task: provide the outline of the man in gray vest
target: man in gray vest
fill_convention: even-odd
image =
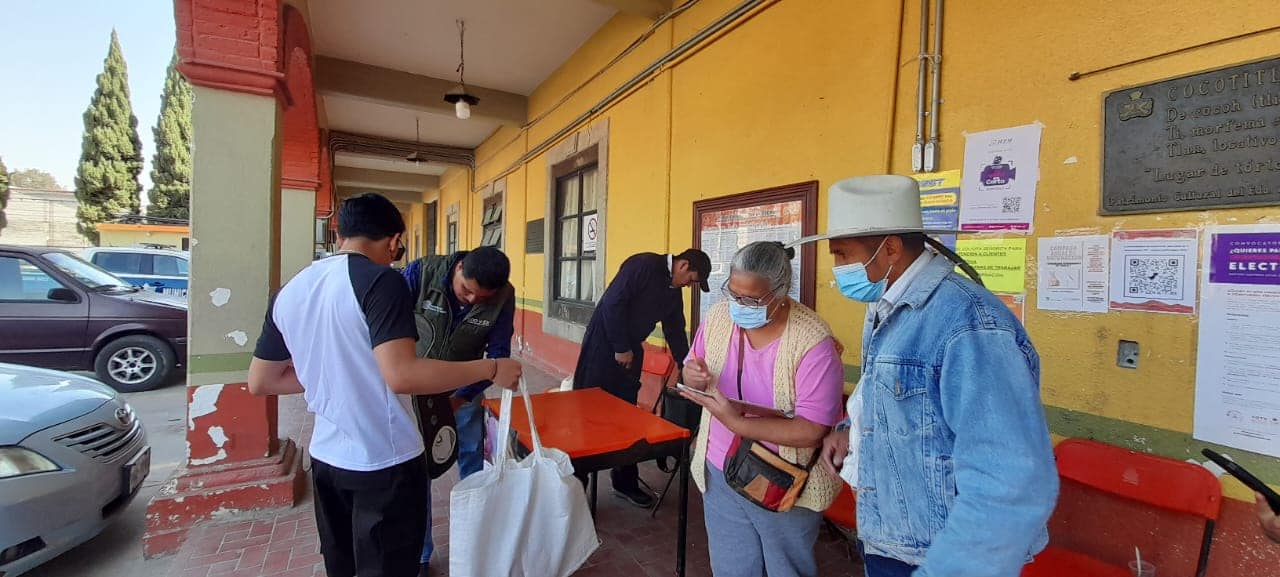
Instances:
[[[471,251],[462,251],[446,256],[429,256],[410,263],[403,272],[415,303],[414,316],[419,337],[416,352],[419,357],[451,361],[509,357],[515,308],[514,287],[509,283],[510,261],[504,253],[493,247],[482,247]],[[483,392],[490,381],[482,381],[449,393],[415,398],[425,442],[428,469],[434,479],[449,469],[456,457],[463,478],[483,469]],[[425,575],[433,547],[432,534],[428,529],[421,557],[421,575]],[[430,523],[430,508],[428,504],[428,527]]]

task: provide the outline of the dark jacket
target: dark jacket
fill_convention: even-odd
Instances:
[[[598,302],[587,327],[575,377],[575,388],[603,386],[607,388],[623,384],[620,380],[638,379],[643,358],[642,344],[660,321],[663,325],[663,334],[676,362],[681,364],[690,350],[686,333],[682,289],[671,287],[672,277],[667,263],[668,255],[641,252],[626,259]],[[629,351],[634,353],[633,368],[628,373],[617,366],[613,354]]]

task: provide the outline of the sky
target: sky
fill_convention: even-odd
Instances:
[[[166,69],[172,55],[175,37],[172,0],[4,0],[4,23],[0,28],[0,109],[0,156],[10,171],[35,167],[53,174],[63,188],[72,189],[80,153],[84,114],[96,86],[96,77],[102,70],[113,27],[117,30],[128,69],[131,99],[143,148],[144,167],[140,180],[146,192],[150,187],[151,156],[155,153],[152,130],[158,116]]]

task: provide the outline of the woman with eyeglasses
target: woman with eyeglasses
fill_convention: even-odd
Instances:
[[[683,396],[705,408],[691,466],[696,485],[704,494],[704,510],[713,574],[719,577],[807,577],[817,575],[814,547],[823,512],[836,496],[840,481],[815,463],[824,436],[840,417],[844,370],[831,331],[815,312],[790,298],[794,251],[777,242],[761,241],[744,246],[732,260],[729,277],[722,289],[725,301],[713,306],[698,330],[683,372]]]

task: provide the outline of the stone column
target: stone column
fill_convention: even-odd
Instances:
[[[299,189],[286,187],[281,190],[281,217],[280,274],[281,282],[285,283],[313,261],[316,230],[316,190]]]
[[[193,114],[192,269],[190,289],[187,430],[188,462],[166,483],[148,507],[144,551],[149,557],[177,549],[190,526],[219,514],[252,509],[292,506],[299,492],[300,458],[292,441],[278,439],[276,398],[252,396],[247,390],[247,371],[271,293],[281,285],[279,141],[280,104],[275,96],[225,90],[195,84]]]

